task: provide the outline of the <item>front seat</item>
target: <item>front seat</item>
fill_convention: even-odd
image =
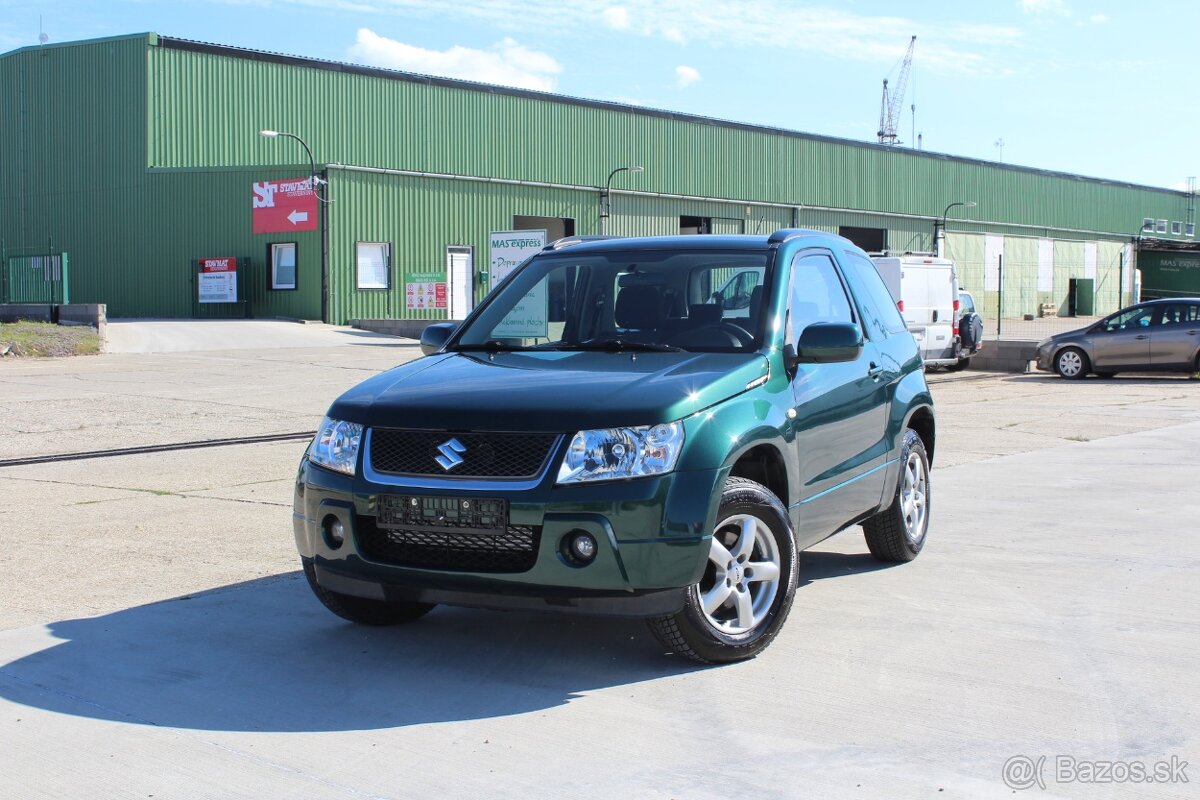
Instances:
[[[617,297],[614,312],[615,321],[617,326],[628,331],[637,331],[643,333],[648,341],[663,325],[663,300],[658,286],[643,286],[623,287]]]

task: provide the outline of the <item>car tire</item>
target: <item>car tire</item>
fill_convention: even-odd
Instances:
[[[965,370],[969,366],[970,358],[960,358],[957,362],[946,367],[947,371],[952,372],[956,372]]]
[[[1064,379],[1082,379],[1090,372],[1090,364],[1087,355],[1080,349],[1073,347],[1067,347],[1056,354],[1054,358],[1055,371]]]
[[[666,648],[680,656],[702,663],[727,663],[753,658],[774,640],[790,611],[798,578],[798,565],[793,532],[786,507],[766,487],[744,478],[732,477],[727,480],[722,493],[704,577],[686,591],[684,608],[676,614],[648,619],[651,631]]]
[[[307,558],[302,560],[304,574],[313,593],[327,609],[339,617],[355,623],[373,626],[389,626],[409,623],[421,618],[436,606],[433,604],[410,602],[395,602],[375,600],[347,595],[332,591],[322,586],[317,582],[313,562]]]
[[[864,521],[862,525],[869,550],[876,559],[887,562],[909,562],[916,558],[926,542],[930,516],[930,471],[926,449],[919,435],[911,429],[906,429],[903,434],[900,461],[901,468],[894,497],[887,508]]]
[[[977,349],[983,334],[983,325],[982,318],[976,313],[972,312],[963,315],[959,322],[959,329],[961,346],[964,351],[972,352]]]

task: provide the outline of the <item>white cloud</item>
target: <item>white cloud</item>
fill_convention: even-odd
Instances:
[[[666,27],[661,30],[661,35],[667,40],[677,44],[686,44],[686,37],[678,28]]]
[[[944,19],[922,23],[904,16],[868,15],[829,6],[814,6],[792,0],[704,0],[622,0],[619,4],[606,0],[502,0],[252,0],[272,6],[313,6],[386,16],[466,20],[520,37],[533,19],[542,31],[565,37],[604,20],[606,11],[618,8],[624,10],[630,34],[678,43],[703,42],[715,46],[773,48],[793,53],[812,53],[839,60],[853,59],[888,66],[900,59],[911,35],[918,35],[917,58],[922,70],[946,73],[984,74],[997,72],[1001,63],[1012,58],[1006,51],[1022,44],[1026,33],[1017,25],[973,24]],[[1069,11],[1063,0],[1024,0],[1020,8]],[[613,21],[620,22],[620,16],[612,13]]]
[[[603,10],[601,15],[603,23],[608,27],[617,30],[628,30],[631,24],[628,10],[622,6],[611,6]]]
[[[1102,13],[1097,13],[1099,14],[1094,14],[1089,17],[1089,21],[1094,24],[1098,25],[1107,23],[1109,20],[1108,16]]]
[[[677,87],[681,89],[686,88],[700,80],[701,76],[698,70],[690,66],[684,65],[680,65],[675,68]]]
[[[381,36],[366,27],[358,30],[355,44],[349,48],[349,56],[360,63],[392,69],[543,91],[553,91],[556,77],[563,69],[551,55],[527,49],[511,38],[506,38],[488,50],[479,50],[456,45],[444,51],[429,50]]]
[[[1022,12],[1029,14],[1053,14],[1065,16],[1070,16],[1070,11],[1063,0],[1019,0],[1018,4]]]

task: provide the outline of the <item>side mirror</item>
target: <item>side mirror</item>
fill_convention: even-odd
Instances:
[[[795,363],[831,363],[852,361],[859,357],[864,345],[862,330],[857,325],[846,323],[819,322],[808,325],[801,333],[795,358]],[[785,359],[789,356],[785,349]]]
[[[422,332],[420,342],[422,353],[428,355],[438,352],[446,343],[457,327],[457,323],[449,322],[430,324]]]

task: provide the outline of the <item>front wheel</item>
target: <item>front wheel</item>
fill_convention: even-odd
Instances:
[[[1063,350],[1055,357],[1054,366],[1058,374],[1065,379],[1080,379],[1087,376],[1090,366],[1087,355],[1080,349],[1071,347]]]
[[[930,496],[929,463],[924,443],[915,431],[906,428],[903,436],[901,451],[901,470],[895,495],[891,503],[887,508],[866,520],[862,525],[869,550],[876,559],[888,562],[908,562],[916,558],[925,544],[930,518]]]
[[[752,658],[768,646],[782,627],[792,603],[798,571],[794,538],[786,508],[766,487],[746,479],[731,476],[724,487],[703,578],[687,590],[684,609],[673,615],[649,619],[650,629],[663,645],[679,655],[703,663],[726,663]]]

